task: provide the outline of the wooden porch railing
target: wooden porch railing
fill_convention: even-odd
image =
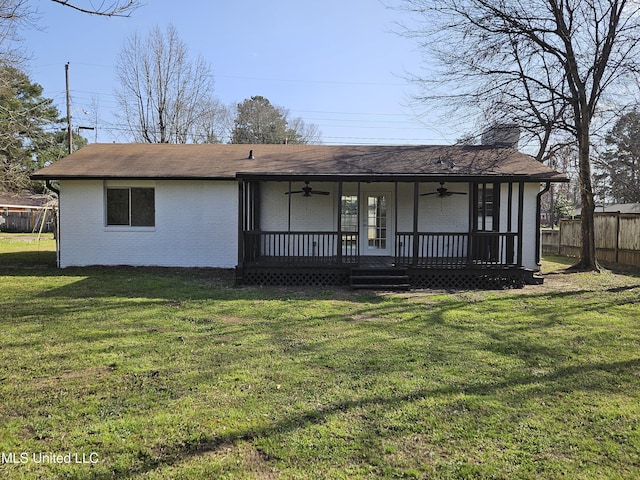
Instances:
[[[461,233],[453,233],[397,232],[395,250],[396,264],[403,265],[413,265],[428,268],[454,268],[492,266],[514,266],[518,265],[516,246],[517,233],[485,232]]]
[[[271,260],[286,263],[338,264],[347,263],[356,263],[359,255],[358,232],[342,232],[340,242],[338,232],[316,231],[297,232],[277,231],[251,231],[245,233],[245,261],[254,262],[260,260],[267,261]]]
[[[517,246],[517,234],[492,232],[455,233],[397,232],[395,244],[395,261],[396,265],[414,266],[424,268],[477,268],[501,266],[511,267],[519,265]],[[358,232],[342,232],[312,231],[298,232],[276,231],[246,231],[244,235],[244,262],[263,262],[275,265],[305,264],[324,265],[358,264],[360,256]]]

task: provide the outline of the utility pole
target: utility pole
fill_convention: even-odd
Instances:
[[[71,105],[69,83],[69,61],[65,65],[66,92],[67,119],[68,141],[68,152],[70,155],[73,151],[72,123],[71,122]]]

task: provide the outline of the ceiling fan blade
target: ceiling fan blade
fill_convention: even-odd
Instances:
[[[440,187],[435,190],[437,191],[433,192],[430,192],[421,194],[420,196],[435,195],[436,195],[440,198],[444,198],[448,197],[452,195],[465,195],[468,193],[464,192],[460,192],[450,191],[445,187],[444,186],[445,182],[438,182],[440,183]]]
[[[293,194],[304,193],[306,192],[302,191],[288,191],[290,192],[285,192],[285,195]]]
[[[313,194],[326,195],[330,195],[330,192],[324,191],[320,191],[312,190],[311,193]]]

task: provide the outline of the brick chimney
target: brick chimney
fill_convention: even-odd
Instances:
[[[508,147],[517,149],[520,137],[520,128],[517,124],[499,123],[495,123],[484,131],[481,137],[481,145],[501,147]]]

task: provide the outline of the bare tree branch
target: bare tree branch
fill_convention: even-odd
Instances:
[[[84,7],[66,0],[50,0],[53,2],[68,7],[86,14],[111,17],[130,17],[133,12],[134,11],[143,5],[139,3],[139,0],[118,0],[110,2],[102,1],[99,5],[95,5],[92,1],[89,2],[90,6]]]

